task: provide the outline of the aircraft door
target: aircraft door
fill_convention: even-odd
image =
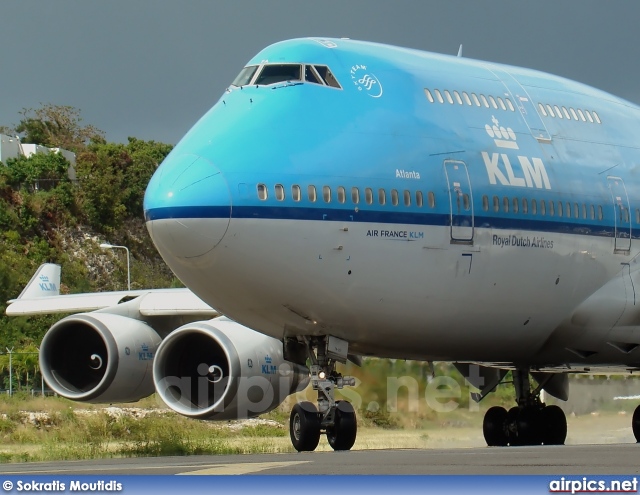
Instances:
[[[528,127],[532,135],[540,142],[551,142],[551,137],[546,127],[525,88],[510,74],[503,70],[493,66],[488,68],[501,80],[514,102],[514,104],[522,116]]]
[[[444,165],[448,186],[450,206],[451,243],[465,243],[472,244],[474,233],[474,219],[472,191],[467,168],[465,163],[461,161],[449,160],[445,160]]]
[[[631,245],[632,229],[630,219],[630,208],[629,201],[625,185],[621,177],[609,176],[607,177],[615,212],[614,221],[614,236],[615,240],[614,247],[614,252],[629,252]]]

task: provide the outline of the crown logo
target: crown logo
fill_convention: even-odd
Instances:
[[[265,361],[267,364],[271,364],[272,362],[272,358],[268,355],[266,356],[265,357]]]
[[[497,147],[513,149],[520,149],[516,142],[517,137],[513,130],[509,127],[499,126],[499,120],[494,116],[492,116],[493,127],[486,123],[485,128],[487,133],[494,141]]]
[[[48,283],[49,281],[49,280],[48,276],[44,275],[42,275],[38,278],[43,282]]]

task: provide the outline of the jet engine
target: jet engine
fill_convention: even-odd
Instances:
[[[42,341],[40,355],[40,366],[45,381],[54,392],[71,400],[97,403],[126,402],[135,401],[148,396],[154,392],[152,369],[153,358],[161,339],[154,329],[144,322],[123,316],[105,313],[81,313],[64,318],[51,327]]]
[[[157,393],[170,408],[181,414],[192,418],[218,420],[253,417],[271,410],[283,402],[288,395],[305,388],[309,381],[309,370],[305,367],[283,360],[283,342],[254,331],[226,318],[222,317],[210,321],[187,324],[174,331],[162,341],[155,358],[153,374]]]

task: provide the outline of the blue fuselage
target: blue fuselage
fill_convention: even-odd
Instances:
[[[333,334],[348,339],[361,353],[402,357],[510,361],[520,359],[552,364],[586,360],[564,348],[577,349],[580,334],[571,318],[575,310],[620,273],[621,266],[635,259],[640,228],[636,138],[640,113],[635,105],[579,83],[535,71],[371,43],[342,40],[301,39],[282,42],[264,49],[246,65],[257,66],[247,85],[231,86],[181,141],[151,179],[145,198],[145,216],[155,244],[176,275],[207,303],[252,328],[273,335]],[[614,363],[618,356],[607,351],[607,334],[615,324],[617,312],[586,339],[601,362]],[[300,77],[258,84],[266,67],[275,72],[300,65]],[[338,87],[322,74],[328,66]],[[548,348],[555,338],[562,350]],[[627,354],[625,363],[637,362]],[[314,80],[304,78],[310,69]]]

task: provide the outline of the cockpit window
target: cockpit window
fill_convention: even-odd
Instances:
[[[258,67],[259,66],[248,66],[243,68],[239,75],[236,77],[232,84],[234,86],[239,86],[237,87],[243,86],[249,84],[253,77]]]
[[[323,84],[318,75],[314,69],[313,66],[309,65],[305,65],[305,81],[308,82],[318,84]]]
[[[341,87],[337,80],[327,66],[316,65],[315,68],[318,73],[327,85],[336,88],[341,88]]]
[[[301,81],[301,65],[297,64],[271,64],[264,66],[255,83],[257,85],[268,85],[281,82],[294,81]]]

